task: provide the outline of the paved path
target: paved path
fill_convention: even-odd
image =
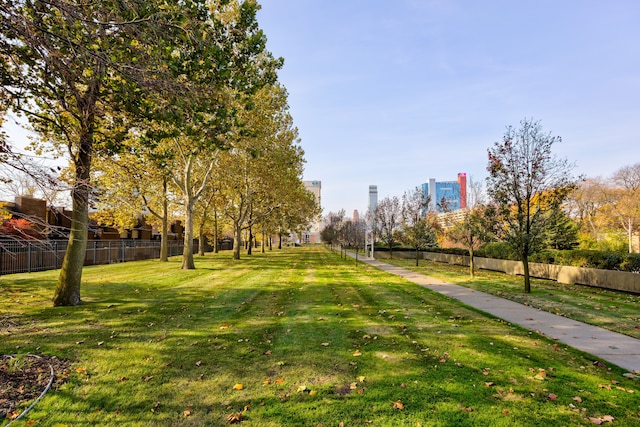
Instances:
[[[590,354],[604,361],[610,362],[634,373],[640,374],[640,340],[634,338],[543,311],[485,293],[442,281],[428,276],[370,258],[358,257],[359,260],[381,270],[400,276],[420,285],[442,294],[458,300],[469,306],[473,307],[509,322],[542,334],[548,337]]]

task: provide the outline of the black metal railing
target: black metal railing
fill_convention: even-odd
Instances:
[[[27,272],[43,271],[60,268],[69,241],[63,240],[48,240],[46,241],[0,241],[0,275]],[[87,247],[84,265],[97,265],[160,258],[160,241],[124,240],[105,241],[95,240],[89,240]],[[168,241],[168,252],[169,256],[181,255],[183,250],[183,241]],[[194,242],[194,252],[197,251],[197,244]]]

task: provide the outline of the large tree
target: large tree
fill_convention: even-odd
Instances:
[[[628,250],[630,254],[634,251],[633,240],[634,233],[637,232],[640,221],[640,162],[630,166],[625,166],[617,170],[610,179],[612,188],[605,192],[605,197],[610,213],[617,221],[620,228],[624,229],[628,237]]]
[[[415,250],[415,256],[416,266],[419,266],[419,252],[429,247],[433,247],[437,246],[437,239],[435,230],[426,218],[427,208],[430,202],[430,197],[426,195],[420,187],[417,187],[412,190],[404,193],[402,199],[401,213],[403,234],[403,240]]]
[[[448,231],[448,235],[452,240],[461,244],[467,249],[469,256],[469,273],[472,278],[475,274],[475,251],[483,244],[490,240],[492,225],[495,223],[490,214],[490,209],[485,205],[484,194],[481,183],[469,179],[469,184],[467,194],[466,208],[462,210],[459,216]]]
[[[551,212],[559,207],[578,182],[571,174],[574,165],[565,160],[554,156],[552,152],[553,145],[561,141],[560,137],[543,132],[541,124],[537,121],[523,119],[518,130],[509,126],[501,140],[488,149],[488,165],[487,192],[497,207],[497,213],[501,226],[499,237],[510,245],[518,255],[523,264],[524,276],[524,292],[531,292],[528,260],[529,256],[542,242],[546,233],[553,224]]]
[[[26,115],[32,128],[45,140],[66,149],[71,165],[71,194],[73,214],[68,246],[62,265],[53,301],[55,305],[75,305],[80,303],[80,283],[87,242],[89,197],[91,192],[90,176],[92,159],[96,154],[118,140],[119,127],[113,112],[150,84],[162,67],[150,59],[163,28],[154,2],[134,0],[128,2],[108,1],[78,3],[61,0],[28,0],[19,2],[5,1],[0,2],[0,79],[11,108],[18,113]]]
[[[400,199],[396,196],[391,196],[381,200],[376,207],[374,213],[374,222],[376,229],[375,233],[388,248],[391,259],[393,255],[393,247],[399,240],[399,230],[401,219],[401,210]]]

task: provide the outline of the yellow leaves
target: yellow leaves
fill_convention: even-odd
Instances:
[[[540,368],[536,371],[532,368],[530,368],[529,371],[533,373],[533,372],[537,372],[533,377],[529,377],[531,378],[539,381],[543,381],[546,380],[547,376],[547,373],[545,369]]]
[[[239,422],[242,420],[243,414],[240,412],[236,412],[238,413],[233,413],[229,415],[228,415],[226,419],[229,424],[234,424]]]
[[[357,357],[362,355],[362,354],[359,349],[356,349],[356,350],[353,354],[354,357]]]
[[[393,408],[399,410],[403,410],[404,408],[404,404],[399,400],[395,401],[397,402],[393,402]]]
[[[283,384],[284,380],[284,378],[279,378],[276,380],[276,384],[279,385]]]
[[[589,417],[588,420],[592,423],[596,425],[601,425],[604,423],[608,422],[612,422],[614,421],[614,417],[607,415],[603,417]]]
[[[243,384],[239,383],[238,383],[233,386],[233,390],[243,390],[244,388]]]
[[[16,419],[20,414],[21,413],[16,410],[15,410],[11,412],[6,414],[6,418],[11,419]]]

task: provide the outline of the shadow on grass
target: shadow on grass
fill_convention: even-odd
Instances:
[[[83,286],[85,305],[69,308],[52,308],[47,300],[52,276],[36,275],[3,283],[2,293],[11,296],[10,312],[19,325],[1,336],[0,350],[54,355],[75,361],[68,383],[48,396],[30,413],[30,419],[70,425],[227,425],[226,418],[230,413],[243,413],[242,425],[353,425],[373,421],[375,425],[534,425],[542,418],[554,425],[579,425],[587,414],[609,414],[633,426],[633,396],[619,393],[615,408],[610,406],[606,389],[597,387],[610,376],[594,367],[581,354],[554,347],[550,341],[486,317],[423,288],[322,251],[313,250],[267,254],[236,263],[220,257],[198,259],[199,271],[176,271],[177,263],[165,265],[155,263],[87,269]],[[577,394],[590,401],[586,412],[569,408]],[[545,378],[534,378],[544,368]]]

